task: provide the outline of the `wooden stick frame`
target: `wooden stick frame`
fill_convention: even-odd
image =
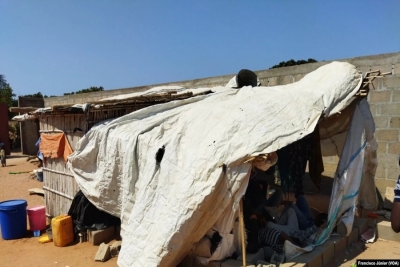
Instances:
[[[245,267],[247,266],[246,253],[245,234],[245,228],[243,214],[243,200],[241,197],[240,201],[239,210],[239,224],[241,237],[242,255],[243,265],[241,266]]]

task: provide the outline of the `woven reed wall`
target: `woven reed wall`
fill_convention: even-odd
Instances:
[[[74,196],[80,190],[73,176],[67,167],[63,158],[52,159],[50,158],[45,158],[43,166],[44,183],[43,187],[45,198],[46,210],[47,216],[52,217],[67,213],[71,205]],[[84,114],[72,114],[70,115],[52,115],[40,117],[40,133],[59,133],[60,131],[64,131],[68,139],[70,145],[74,150],[78,141],[80,140],[84,133],[78,131],[74,133],[73,130],[78,127],[84,131],[86,130],[86,120]]]
[[[58,133],[62,130],[66,135],[70,145],[73,150],[86,131],[92,127],[95,123],[114,118],[120,117],[133,111],[144,107],[144,106],[130,107],[123,107],[103,109],[90,111],[87,115],[83,114],[59,114],[43,115],[39,117],[40,125],[40,133]],[[45,158],[43,166],[44,183],[43,188],[45,195],[46,215],[52,217],[67,213],[72,203],[72,201],[79,188],[73,176],[67,167],[63,158],[52,159],[50,158]],[[80,128],[83,132],[77,131],[74,133],[74,128]],[[151,104],[146,105],[150,106]]]

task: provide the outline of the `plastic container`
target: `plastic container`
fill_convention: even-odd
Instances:
[[[27,230],[27,213],[26,209],[27,205],[27,201],[22,199],[18,199],[14,200],[11,200],[0,202],[0,222],[1,228],[2,238],[6,240],[13,239],[17,239],[26,236]]]
[[[33,233],[34,237],[39,237],[41,233],[40,230],[34,230]]]
[[[32,171],[34,172],[36,176],[38,181],[43,182],[43,170],[41,167],[40,169],[34,170]]]
[[[72,219],[69,215],[61,215],[53,218],[51,223],[53,240],[54,245],[59,247],[63,247],[68,245],[74,241],[74,235]]]
[[[27,209],[27,212],[29,220],[30,230],[33,231],[38,230],[42,230],[46,228],[46,223],[45,206],[37,206],[39,207],[35,207]]]
[[[35,174],[37,175],[37,179],[38,181],[43,182],[43,172],[41,171],[39,171]]]
[[[46,232],[49,240],[53,240],[52,231],[52,229],[47,229]]]

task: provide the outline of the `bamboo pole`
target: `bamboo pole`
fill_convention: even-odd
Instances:
[[[73,200],[74,197],[68,196],[68,195],[58,191],[45,186],[43,186],[43,189],[51,192],[57,195],[62,196],[71,200]]]
[[[376,71],[371,71],[367,72],[367,74],[370,73],[377,73],[381,71],[379,70],[374,70]]]
[[[57,170],[47,169],[49,168],[43,168],[43,170],[53,173],[54,173],[67,176],[74,177],[72,174],[65,172]]]
[[[386,73],[382,73],[380,74],[384,76],[387,75],[392,75],[392,72],[384,72]]]
[[[245,267],[247,266],[246,255],[245,234],[245,229],[243,215],[243,201],[244,200],[240,199],[239,212],[239,223],[241,236],[242,254],[243,263],[243,267]]]

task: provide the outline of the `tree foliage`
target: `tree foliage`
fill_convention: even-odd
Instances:
[[[272,66],[270,69],[277,68],[285,67],[290,66],[305,64],[310,63],[318,62],[317,60],[310,58],[307,60],[300,60],[294,61],[296,60],[291,59],[288,61],[283,61],[281,62],[277,65]]]
[[[92,87],[80,90],[76,92],[66,93],[63,94],[66,95],[71,95],[85,93],[95,92],[100,91],[104,91],[104,88],[102,86],[98,87],[93,87],[92,85]]]
[[[7,82],[4,75],[0,74],[0,103],[6,103],[8,108],[13,107],[11,106],[16,106],[17,102],[16,98],[15,100],[16,95],[13,91],[11,87]],[[10,120],[12,117],[12,113],[8,111],[8,116]]]
[[[42,98],[55,97],[55,95],[51,95],[51,96],[44,95],[40,92],[38,92],[38,93],[26,95],[21,96],[23,97],[27,97],[38,98]]]
[[[13,101],[16,95],[14,93],[11,87],[7,82],[5,78],[5,76],[0,74],[0,103],[6,103],[8,107],[11,107],[13,105]]]
[[[23,95],[23,97],[27,97],[38,98],[43,98],[48,96],[43,96],[41,92],[38,92],[38,93],[26,95]]]

